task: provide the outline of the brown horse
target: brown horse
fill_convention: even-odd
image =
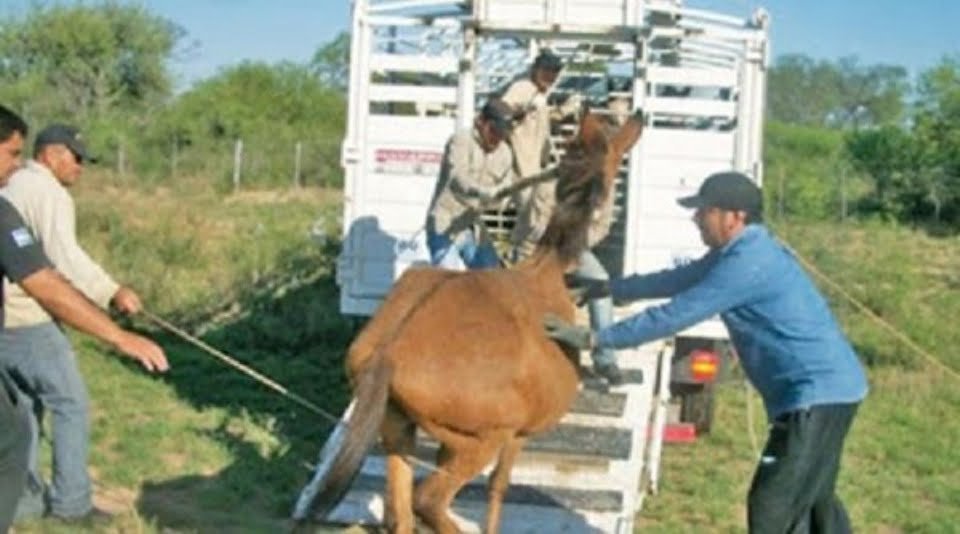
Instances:
[[[638,140],[642,126],[635,117],[617,131],[593,114],[586,114],[558,169],[556,210],[535,254],[515,268],[460,272],[418,267],[405,272],[350,348],[346,368],[355,392],[353,411],[347,423],[345,441],[333,457],[308,508],[315,514],[327,514],[342,498],[378,433],[387,456],[386,524],[391,531],[412,533],[415,513],[439,534],[459,531],[447,512],[456,493],[494,459],[498,462],[490,478],[486,532],[496,532],[511,468],[528,437],[555,427],[575,398],[579,379],[577,353],[546,338],[541,320],[549,312],[572,322],[576,310],[565,289],[562,275],[573,266],[587,245],[587,231],[595,208],[609,195],[623,155]],[[415,474],[407,458],[414,454],[416,426],[440,442],[436,469],[413,490]]]

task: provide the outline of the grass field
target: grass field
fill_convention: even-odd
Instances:
[[[127,188],[115,179],[89,177],[76,190],[82,243],[119,278],[139,290],[148,308],[257,369],[334,414],[340,414],[348,399],[342,372],[342,354],[352,335],[351,324],[339,316],[334,270],[336,239],[319,240],[318,233],[336,237],[337,194],[323,191],[244,193],[226,198],[197,182],[185,181],[173,188],[146,192]],[[98,503],[118,514],[104,532],[274,532],[283,529],[288,512],[331,425],[327,419],[302,408],[141,319],[131,324],[155,336],[167,350],[174,369],[164,377],[151,377],[83,335],[73,335],[93,402],[92,470]],[[869,368],[872,390],[861,410],[847,448],[840,488],[859,532],[960,532],[960,428],[954,423],[960,404],[960,380],[932,365],[873,324],[833,292],[826,291]],[[912,229],[860,224],[816,224],[777,224],[777,231],[847,290],[954,369],[960,369],[959,334],[953,323],[960,314],[960,240],[956,237],[933,237]],[[761,401],[737,380],[722,386],[713,435],[694,444],[666,448],[661,494],[648,499],[637,528],[646,532],[743,532],[744,498],[755,458],[747,416],[749,404],[753,431],[762,446],[764,435]],[[41,521],[18,526],[16,532],[74,532]]]

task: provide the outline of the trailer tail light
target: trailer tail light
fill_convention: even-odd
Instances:
[[[690,368],[692,377],[695,381],[703,383],[713,381],[716,377],[719,371],[720,360],[717,354],[713,351],[702,349],[693,350],[690,356]]]

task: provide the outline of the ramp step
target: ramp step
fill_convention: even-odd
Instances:
[[[545,486],[533,486],[521,484],[510,484],[504,498],[504,503],[559,508],[568,508],[601,512],[617,512],[623,508],[623,492],[608,490],[585,490]],[[456,497],[456,501],[469,501],[486,502],[488,490],[485,481],[476,480],[464,486]],[[350,489],[382,493],[385,489],[385,477],[366,474],[360,474]],[[419,477],[416,482],[421,482]]]
[[[609,393],[583,388],[571,407],[570,411],[574,413],[611,416],[616,417],[623,415],[626,405],[627,396],[623,393]]]
[[[628,459],[630,454],[632,432],[630,428],[601,427],[562,423],[553,430],[531,438],[524,448],[524,454],[533,453],[578,457],[608,459]],[[440,446],[433,438],[425,434],[418,433],[417,444],[417,456],[430,458]],[[375,446],[370,452],[382,455],[384,450],[379,446]]]
[[[628,429],[594,427],[562,423],[550,432],[535,437],[530,440],[525,449],[529,451],[599,457],[617,459],[626,459],[630,456],[632,432]]]

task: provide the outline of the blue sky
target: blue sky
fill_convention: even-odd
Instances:
[[[960,54],[960,0],[687,0],[686,5],[747,17],[756,7],[764,7],[772,17],[771,39],[773,54],[802,53],[818,59],[835,59],[856,54],[864,64],[884,63],[902,65],[915,74],[935,64],[946,54]],[[349,27],[350,1],[343,0],[125,0],[146,5],[148,9],[177,23],[187,31],[189,39],[198,43],[192,52],[172,63],[181,85],[214,74],[221,67],[247,59],[271,62],[285,60],[307,62],[318,47]],[[31,0],[1,0],[0,14],[24,9]]]

